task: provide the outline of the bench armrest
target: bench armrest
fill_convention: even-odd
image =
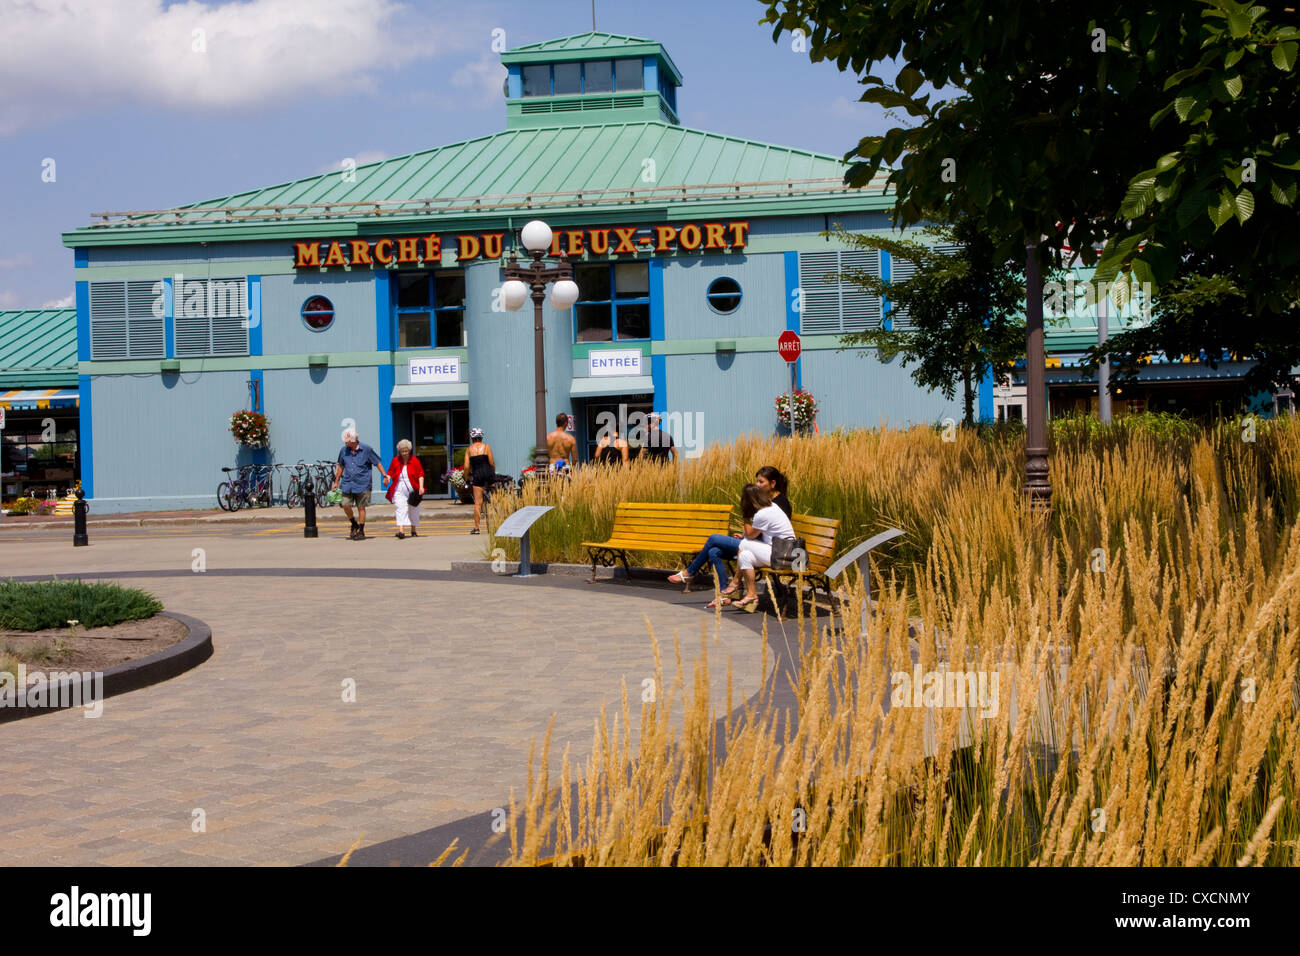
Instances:
[[[878,534],[861,543],[839,558],[825,572],[826,579],[835,580],[851,563],[857,563],[863,579],[867,597],[870,598],[869,563],[869,552],[878,546],[903,535],[904,530],[892,528]]]

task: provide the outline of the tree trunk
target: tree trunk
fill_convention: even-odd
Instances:
[[[974,396],[972,388],[972,376],[971,371],[968,367],[963,374],[964,398],[964,424],[969,427],[973,427],[975,423],[974,421],[973,406]]]

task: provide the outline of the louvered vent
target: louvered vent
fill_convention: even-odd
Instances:
[[[915,275],[916,271],[915,264],[911,261],[891,256],[890,263],[890,284],[907,281]],[[891,307],[890,314],[895,329],[905,329],[911,327],[910,315],[905,308],[897,307]],[[932,247],[938,254],[953,254],[961,248],[958,244],[940,244]]]
[[[91,355],[92,360],[112,360],[165,357],[165,336],[163,312],[163,284],[160,280],[95,281],[89,284]]]
[[[837,274],[849,270],[878,276],[880,272],[879,253],[875,250],[847,250],[799,253],[799,281],[802,294],[800,329],[803,334],[829,334],[858,331],[878,327],[881,317],[881,300],[846,278],[840,279]]]
[[[224,356],[248,355],[248,317],[246,280],[242,277],[214,278],[186,281],[183,288],[174,291],[174,320],[175,354],[179,357]]]
[[[606,110],[618,108],[635,108],[642,105],[643,101],[641,95],[630,95],[626,96],[602,96],[598,97],[586,96],[581,98],[565,100],[545,100],[538,102],[525,101],[520,104],[520,113],[526,114],[559,113],[577,111]]]

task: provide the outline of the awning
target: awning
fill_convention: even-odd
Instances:
[[[26,410],[56,408],[75,408],[79,405],[77,389],[56,389],[11,390],[0,394],[0,407],[11,410]]]
[[[598,376],[573,379],[570,391],[571,397],[605,396],[629,394],[650,394],[655,392],[652,376]]]
[[[467,382],[459,383],[425,384],[401,384],[395,385],[390,397],[390,403],[403,403],[436,401],[469,400],[469,386]]]

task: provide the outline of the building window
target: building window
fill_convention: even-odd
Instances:
[[[577,62],[555,63],[553,69],[553,90],[555,95],[570,95],[582,93],[582,64]]]
[[[436,348],[463,347],[466,343],[464,325],[465,297],[465,280],[463,270],[446,270],[433,273],[403,273],[396,276],[396,303],[398,342],[398,348]]]
[[[625,59],[615,60],[615,91],[643,90],[644,78],[642,59],[637,58]]]
[[[249,315],[246,279],[242,277],[213,278],[184,280],[173,285],[174,344],[176,357],[241,356],[249,354]]]
[[[843,272],[857,271],[876,276],[880,275],[880,259],[878,250],[844,250],[836,251],[799,253],[799,285],[801,293],[800,331],[807,334],[863,331],[880,326],[882,305],[881,300],[847,278],[840,277]]]
[[[331,301],[327,298],[322,296],[313,296],[305,301],[301,310],[301,315],[304,323],[314,331],[322,331],[329,328],[332,324],[334,319],[334,308]]]
[[[583,88],[585,93],[593,93],[612,92],[614,80],[613,73],[613,61],[605,60],[585,62],[584,67],[584,81]]]
[[[575,279],[579,287],[580,297],[575,306],[575,342],[599,342],[646,339],[650,336],[649,268],[646,262],[582,265],[575,268]]]
[[[164,283],[160,280],[97,281],[89,283],[91,360],[103,360],[157,358],[165,357],[165,332]]]
[[[707,289],[706,295],[708,303],[713,310],[720,313],[727,314],[735,311],[741,303],[742,291],[740,285],[735,280],[728,277],[721,277],[711,282]]]
[[[522,95],[526,97],[533,96],[549,96],[551,91],[550,69],[549,65],[525,65],[522,69]]]
[[[522,95],[525,97],[642,90],[644,84],[642,61],[638,59],[619,59],[561,63],[524,65],[521,69]]]

